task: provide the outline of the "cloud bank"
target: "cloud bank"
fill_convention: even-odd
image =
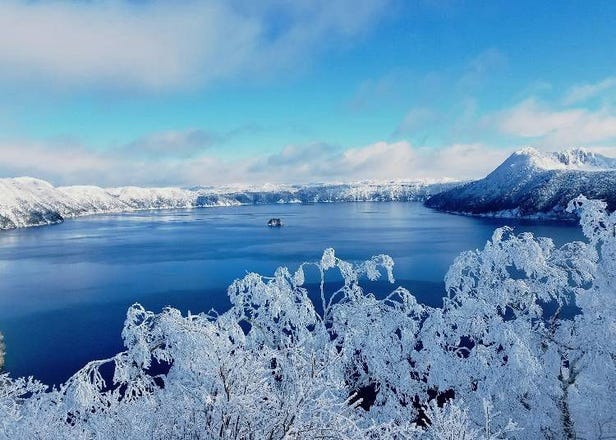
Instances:
[[[325,143],[287,146],[276,153],[255,157],[225,161],[208,154],[207,148],[202,154],[186,156],[178,155],[171,157],[165,153],[151,154],[159,148],[151,146],[127,158],[124,147],[101,152],[94,151],[78,145],[60,146],[56,143],[11,142],[3,141],[0,145],[2,156],[0,175],[8,177],[28,175],[45,179],[57,185],[84,184],[107,186],[139,185],[148,186],[164,186],[219,185],[239,183],[246,184],[330,182],[368,180],[412,179],[440,179],[445,177],[463,179],[482,177],[505,158],[509,152],[488,148],[479,144],[467,145],[459,144],[437,149],[415,147],[406,141],[394,142],[383,141],[347,149]],[[143,139],[163,138],[162,146],[167,146],[167,136],[174,139],[183,137],[181,133],[170,135],[162,133],[144,137]],[[126,145],[136,145],[143,141],[139,140]],[[189,136],[194,131],[188,130],[184,135]]]
[[[557,109],[541,103],[531,98],[521,102],[513,107],[502,112],[497,116],[493,120],[503,133],[523,138],[531,139],[536,138],[542,145],[563,148],[569,146],[587,146],[604,142],[616,141],[616,115],[608,107],[593,111],[583,108],[571,108]]]
[[[295,63],[305,63],[309,56],[332,44],[355,37],[371,28],[386,12],[388,0],[266,0],[258,2],[231,0],[178,1],[164,0],[141,2],[122,0],[33,2],[29,1],[9,0],[0,3],[0,76],[13,81],[35,80],[57,85],[98,85],[160,89],[194,87],[213,81],[249,74],[269,73]]]

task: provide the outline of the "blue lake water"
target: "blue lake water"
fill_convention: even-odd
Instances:
[[[453,259],[462,251],[483,247],[495,228],[507,224],[519,230],[553,238],[557,244],[582,238],[580,228],[567,224],[473,218],[439,213],[426,208],[419,203],[349,203],[336,204],[252,206],[180,210],[153,211],[85,217],[52,226],[0,232],[0,332],[4,333],[7,352],[5,369],[15,376],[33,375],[46,383],[60,383],[90,360],[107,357],[122,350],[121,331],[127,308],[136,301],[155,312],[167,305],[194,312],[227,309],[226,286],[249,270],[270,275],[280,264],[295,269],[302,261],[319,259],[325,247],[335,247],[338,257],[357,262],[379,253],[387,253],[395,259],[396,285],[407,287],[426,303],[437,304],[443,293],[442,280]],[[281,228],[267,228],[266,223],[270,217],[281,217],[285,225]]]

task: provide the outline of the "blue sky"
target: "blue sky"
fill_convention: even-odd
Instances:
[[[0,4],[0,174],[4,176],[29,175],[44,178],[55,184],[144,185],[173,185],[362,180],[481,177],[515,149],[530,145],[546,151],[580,146],[616,155],[616,1],[518,1],[392,0],[134,1],[7,1]]]

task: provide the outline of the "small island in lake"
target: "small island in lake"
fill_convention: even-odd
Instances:
[[[279,218],[271,218],[267,223],[268,226],[271,227],[281,227],[282,225],[281,219]]]

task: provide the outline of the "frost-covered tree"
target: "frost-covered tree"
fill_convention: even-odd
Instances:
[[[123,333],[126,350],[107,360],[93,361],[62,385],[51,390],[32,379],[12,379],[6,374],[0,376],[0,437],[54,439],[94,438],[117,439],[168,438],[191,439],[394,438],[398,439],[611,438],[616,434],[613,399],[616,378],[616,306],[614,298],[616,243],[613,232],[616,218],[606,212],[604,204],[578,197],[569,208],[579,213],[587,240],[556,247],[551,240],[524,234],[515,235],[509,228],[499,228],[483,249],[461,254],[446,275],[446,296],[440,309],[419,304],[410,292],[399,287],[383,298],[364,291],[362,279],[375,280],[383,276],[393,283],[393,260],[382,254],[358,265],[341,260],[328,248],[319,262],[302,264],[295,272],[280,267],[271,278],[252,273],[233,283],[227,291],[233,306],[227,312],[183,316],[179,311],[169,307],[156,315],[135,304],[128,311]],[[320,278],[316,293],[306,281],[313,273]],[[339,273],[341,282],[327,283],[329,272]]]
[[[566,248],[556,249],[550,239],[536,239],[530,234],[514,235],[508,227],[496,231],[483,250],[463,253],[453,264],[446,277],[447,297],[441,310],[435,310],[426,323],[422,340],[430,346],[439,345],[443,350],[427,351],[425,361],[433,368],[430,377],[439,388],[451,388],[459,395],[464,396],[471,409],[471,418],[479,419],[485,399],[504,417],[513,417],[522,423],[527,435],[539,438],[542,433],[559,438],[563,435],[560,422],[558,368],[562,359],[550,336],[556,316],[547,316],[545,306],[555,305],[556,311],[570,300],[575,284],[568,279],[568,272],[574,268],[562,265],[563,254],[574,256]]]
[[[514,235],[509,228],[498,229],[483,250],[464,253],[457,258],[446,276],[447,295],[442,310],[434,310],[424,324],[421,339],[431,347],[440,346],[442,350],[428,350],[425,360],[432,370],[429,378],[437,387],[452,389],[468,403],[472,421],[479,425],[482,417],[481,409],[487,399],[500,416],[495,419],[502,425],[508,417],[517,421],[524,432],[515,436],[529,438],[609,438],[615,435],[615,407],[611,398],[616,384],[616,313],[614,293],[615,262],[614,214],[608,216],[605,204],[580,197],[570,204],[569,210],[579,212],[587,243],[575,242],[556,248],[551,240],[526,234]]]
[[[560,328],[554,339],[562,355],[563,361],[559,376],[561,384],[563,417],[567,424],[569,437],[595,438],[600,439],[616,438],[616,403],[614,399],[616,392],[616,213],[607,214],[605,202],[580,197],[570,203],[568,209],[579,213],[584,233],[589,242],[578,254],[585,266],[581,272],[584,276],[581,285],[575,292],[575,302],[580,309],[580,313]]]

